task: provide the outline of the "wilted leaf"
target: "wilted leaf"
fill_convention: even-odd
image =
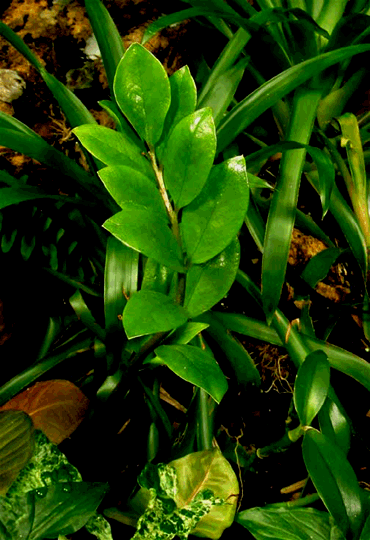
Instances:
[[[42,430],[51,441],[55,444],[60,444],[65,438],[69,437],[82,421],[85,415],[89,405],[89,401],[79,388],[70,382],[65,380],[50,380],[36,383],[30,388],[19,394],[2,406],[0,410],[9,410],[11,409],[25,412],[32,418],[35,428]]]

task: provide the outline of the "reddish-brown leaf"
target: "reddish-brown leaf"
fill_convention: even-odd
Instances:
[[[55,444],[60,444],[64,439],[69,437],[82,421],[88,408],[89,402],[88,398],[83,394],[81,390],[72,383],[66,380],[53,380],[49,381],[39,382],[16,396],[0,408],[0,410],[20,410],[25,412],[32,418],[35,428],[42,430],[49,440]]]

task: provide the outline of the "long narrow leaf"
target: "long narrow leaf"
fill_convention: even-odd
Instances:
[[[113,83],[114,77],[118,64],[122,57],[125,51],[122,39],[108,11],[101,0],[85,0],[85,7],[99,47],[107,77],[112,97],[113,95]]]
[[[25,154],[74,179],[84,191],[93,194],[97,199],[102,200],[109,206],[111,203],[98,180],[84,171],[78,164],[50,145],[35,133],[29,134],[18,132],[12,129],[6,129],[0,128],[0,140],[1,144],[15,151]]]
[[[90,336],[86,338],[87,332],[83,331],[65,345],[60,347],[45,357],[40,361],[27,368],[23,371],[11,379],[0,388],[0,406],[8,401],[22,390],[29,386],[39,378],[43,376],[54,367],[71,358],[76,357],[91,349],[92,340]]]
[[[289,150],[283,154],[277,185],[271,202],[264,243],[264,252],[262,266],[262,294],[264,309],[268,322],[271,322],[274,313],[278,305],[285,276],[295,216],[302,170],[306,151],[302,150]],[[289,129],[288,138],[303,144],[308,144],[311,135],[317,108],[321,94],[321,90],[313,90],[305,88],[298,90],[293,103],[293,112]]]
[[[318,73],[333,65],[357,54],[361,54],[370,50],[370,45],[359,45],[347,47],[321,55],[319,57],[308,60],[290,68],[268,81],[244,99],[227,114],[221,123],[218,129],[218,152],[220,152],[234,140],[236,136],[249,126],[252,122],[273,105],[280,99]]]

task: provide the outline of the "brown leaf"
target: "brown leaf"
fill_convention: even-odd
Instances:
[[[82,421],[88,408],[89,402],[88,398],[83,394],[81,390],[72,383],[66,380],[53,380],[49,381],[39,382],[16,396],[0,408],[0,410],[20,410],[25,412],[32,418],[35,428],[42,430],[49,440],[55,444],[60,444],[64,439],[69,437]]]

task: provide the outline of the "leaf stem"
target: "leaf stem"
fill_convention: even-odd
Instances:
[[[159,189],[161,197],[164,202],[165,206],[171,225],[174,234],[181,248],[181,240],[179,226],[178,222],[177,215],[169,199],[167,191],[164,182],[162,169],[158,165],[156,158],[154,149],[151,147],[148,153],[151,164],[155,174]]]

